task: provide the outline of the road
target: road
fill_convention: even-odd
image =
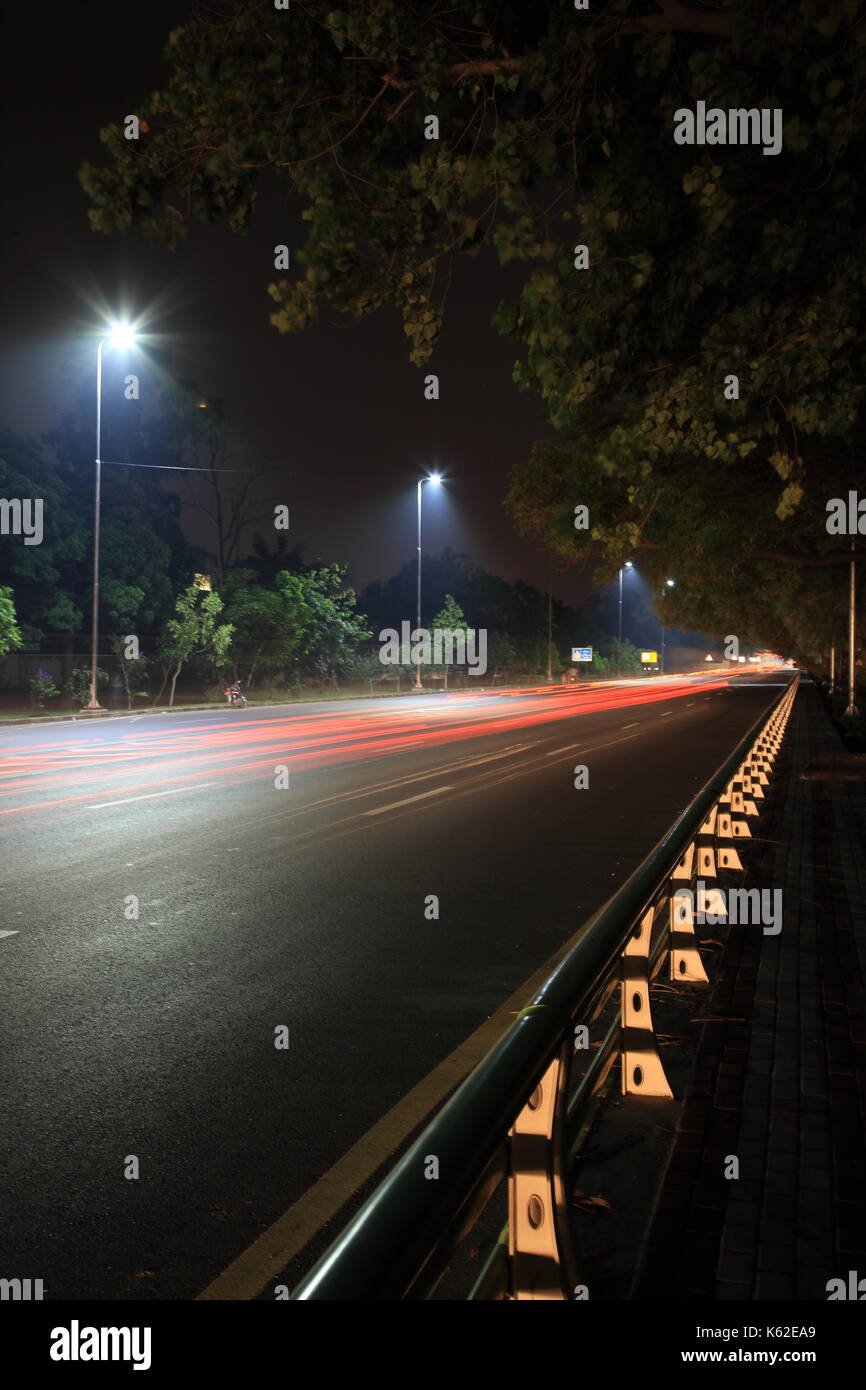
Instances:
[[[241,1253],[272,1224],[309,1234],[329,1212],[320,1190],[322,1176],[400,1101],[399,1124],[414,1123],[466,1066],[467,1039],[488,1020],[494,1031],[508,1024],[508,1002],[638,863],[779,689],[703,675],[572,688],[486,692],[159,715],[0,729],[3,903],[2,976],[4,1119],[0,1144],[4,1277],[43,1278],[48,1298],[194,1299],[240,1256],[219,1296],[251,1296],[260,1290]],[[399,1137],[394,1119],[368,1151],[385,1158]],[[329,1200],[349,1183],[340,1167],[332,1175]],[[575,766],[588,767],[589,787],[575,789]],[[364,1177],[364,1143],[348,1169]]]

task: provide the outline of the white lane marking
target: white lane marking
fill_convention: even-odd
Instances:
[[[15,930],[0,930],[0,938],[8,937],[20,933]]]
[[[510,756],[515,753],[537,745],[534,743],[520,744],[509,747],[502,751],[481,756],[470,761],[462,762],[458,762],[455,767],[461,769],[479,765],[488,762]]]
[[[550,757],[557,756],[567,751],[578,749],[583,746],[581,743],[577,743],[570,745],[566,745],[545,753],[543,757]]]
[[[665,717],[673,713],[673,711],[665,711],[667,712],[662,712],[659,717]]]
[[[693,707],[696,702],[688,702],[687,706],[685,707]]]
[[[116,800],[89,805],[84,809],[101,809],[143,800],[188,792],[198,791],[214,787],[222,784],[214,783],[194,787],[190,786]]]
[[[364,816],[374,816],[410,803],[415,802],[443,793],[453,788],[449,786],[437,788],[427,792],[363,813]]]
[[[621,726],[621,728],[625,729],[633,727],[636,727],[638,722],[637,721]]]

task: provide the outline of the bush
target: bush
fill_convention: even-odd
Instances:
[[[80,705],[84,704],[89,700],[90,690],[91,668],[87,666],[80,666],[72,670],[64,685],[64,692]],[[97,667],[97,688],[108,684],[109,674],[101,668]],[[54,693],[59,693],[55,689]]]
[[[60,694],[60,690],[54,683],[53,676],[41,668],[37,668],[36,675],[30,679],[29,684],[31,696],[31,705],[35,708],[41,708],[46,700],[54,697]]]

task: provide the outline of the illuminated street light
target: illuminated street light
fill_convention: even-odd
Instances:
[[[99,341],[97,353],[96,396],[96,441],[93,552],[93,578],[90,697],[88,704],[83,707],[82,713],[93,714],[104,712],[97,699],[97,655],[98,633],[99,581],[100,501],[101,491],[101,424],[102,402],[102,366],[103,350],[106,345],[119,350],[129,349],[137,339],[134,330],[128,324],[118,323],[111,326],[107,334]]]
[[[417,486],[417,630],[421,629],[421,553],[422,491],[424,483],[431,483],[438,486],[442,481],[441,475],[433,474],[419,480]],[[416,666],[416,673],[415,684],[413,688],[416,692],[422,691],[420,661]]]
[[[621,656],[622,640],[622,617],[623,595],[623,570],[633,568],[632,561],[626,561],[619,571],[619,595],[618,618],[618,677],[622,677],[622,660]]]
[[[120,323],[113,325],[108,334],[106,340],[110,347],[121,350],[127,350],[133,346],[136,340],[136,335],[133,329],[127,324]]]
[[[660,673],[664,674],[665,635],[665,628],[663,624],[661,627],[661,650]],[[670,588],[675,586],[675,582],[672,578],[668,578],[665,582],[665,587]]]

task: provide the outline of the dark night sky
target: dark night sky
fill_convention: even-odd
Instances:
[[[440,466],[451,480],[447,491],[426,490],[424,551],[435,553],[447,544],[494,572],[547,587],[547,562],[535,548],[516,537],[502,506],[509,468],[548,430],[535,398],[517,391],[510,378],[517,346],[489,329],[489,315],[507,284],[492,262],[464,261],[455,273],[444,334],[428,369],[440,375],[441,401],[423,400],[423,372],[410,364],[398,315],[388,311],[352,328],[324,320],[299,337],[280,336],[268,325],[274,244],[302,244],[302,225],[279,193],[269,193],[246,239],[222,228],[196,226],[187,244],[174,255],[133,238],[108,238],[90,231],[76,171],[83,159],[102,162],[99,128],[136,110],[138,101],[166,80],[161,52],[169,30],[184,21],[189,9],[181,0],[129,8],[90,0],[82,6],[16,7],[15,32],[7,28],[4,85],[4,183],[7,212],[2,228],[5,281],[1,347],[0,423],[39,436],[71,405],[74,380],[94,359],[98,303],[113,311],[127,303],[153,317],[148,328],[173,346],[172,372],[198,382],[204,394],[223,397],[239,467],[256,461],[279,465],[292,518],[291,540],[304,543],[306,559],[347,560],[356,585],[387,576],[414,553],[415,480],[427,468]],[[586,575],[570,570],[555,578],[554,591],[567,601],[580,601],[589,589]]]

